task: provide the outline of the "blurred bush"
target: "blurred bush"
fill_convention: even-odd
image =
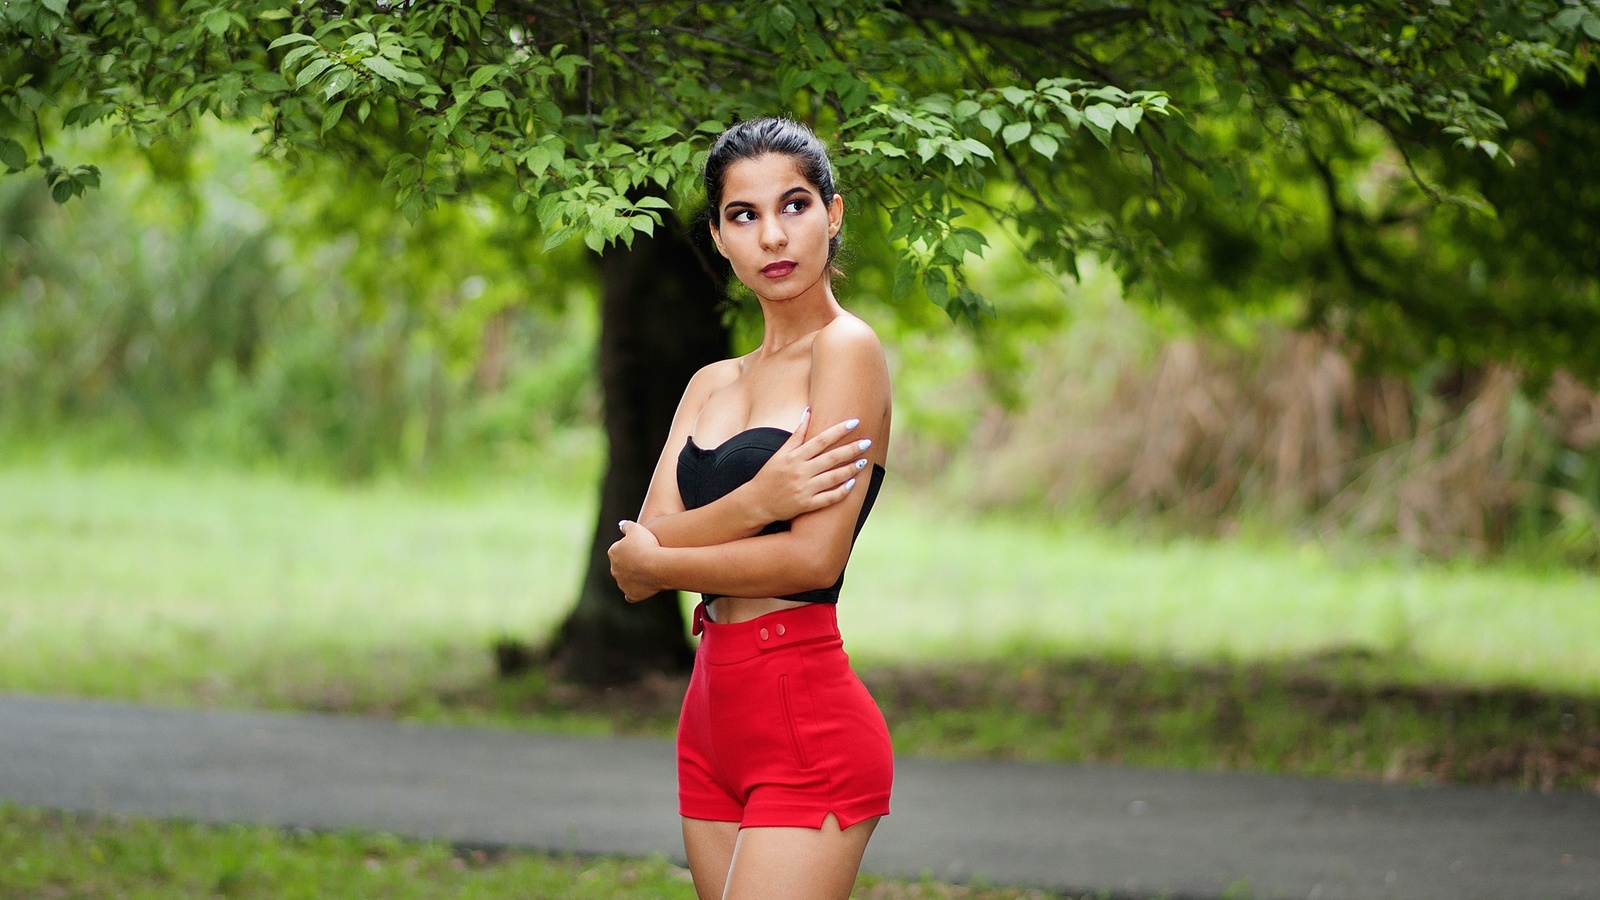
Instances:
[[[589,269],[577,255],[540,255],[524,221],[490,205],[443,205],[411,225],[398,220],[378,186],[256,164],[248,135],[219,130],[194,147],[147,150],[86,199],[58,208],[34,180],[0,179],[0,452],[45,448],[103,457],[140,454],[360,478],[383,472],[547,469],[552,447],[592,463],[598,455],[595,306]],[[1327,334],[1294,330],[1294,315],[1257,304],[1198,325],[1170,307],[1125,304],[1117,276],[1086,258],[1078,282],[1044,278],[997,234],[973,277],[1000,315],[971,329],[953,327],[937,308],[890,304],[882,267],[865,266],[840,287],[849,304],[879,325],[896,371],[895,476],[960,506],[1047,514],[1086,513],[1214,534],[1256,527],[1314,537],[1352,535],[1439,556],[1496,554],[1510,547],[1554,561],[1600,566],[1600,393],[1562,371],[1535,383],[1504,364],[1432,364],[1404,373],[1380,370]],[[748,299],[734,305],[736,343],[749,350],[760,338]],[[889,247],[854,246],[856,256],[889,253]]]
[[[1014,374],[1021,386],[997,395],[976,348],[952,333],[937,344],[912,342],[895,350],[896,382],[909,424],[895,446],[901,475],[948,491],[954,502],[984,508],[1052,514],[1083,512],[1215,535],[1251,527],[1323,538],[1346,536],[1395,545],[1428,555],[1482,557],[1511,549],[1544,561],[1600,566],[1600,392],[1562,371],[1536,383],[1507,365],[1433,366],[1404,374],[1366,369],[1358,355],[1323,333],[1301,332],[1260,313],[1198,329],[1173,312],[1125,305],[1114,279],[1089,267],[1085,281],[1067,289],[1060,302],[1075,314],[1059,328],[1019,344]]]
[[[137,174],[62,208],[53,203],[40,183],[22,178],[0,180],[0,439],[14,450],[55,443],[89,455],[143,453],[365,478],[384,469],[436,469],[506,454],[518,456],[559,429],[592,421],[599,402],[593,382],[591,303],[567,303],[567,294],[586,290],[583,278],[562,279],[512,247],[519,234],[492,209],[445,209],[412,228],[396,220],[377,190],[303,176],[298,186],[272,167],[251,165],[249,143],[223,132],[183,163],[190,168],[181,185],[153,178],[138,164],[121,167]]]

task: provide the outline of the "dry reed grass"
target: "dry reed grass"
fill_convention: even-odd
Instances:
[[[1504,364],[1413,379],[1361,372],[1357,358],[1326,335],[1263,325],[1243,344],[1205,336],[1181,336],[1134,349],[1124,334],[1038,347],[1032,359],[1020,410],[981,403],[980,426],[966,432],[960,445],[928,446],[930,439],[911,428],[904,457],[914,477],[943,477],[962,460],[961,491],[977,506],[1061,509],[1089,504],[1105,514],[1162,520],[1205,532],[1227,532],[1244,519],[1328,537],[1341,535],[1390,540],[1427,555],[1480,557],[1500,551],[1514,538],[1531,538],[1564,561],[1600,562],[1600,393],[1564,373],[1535,389]]]

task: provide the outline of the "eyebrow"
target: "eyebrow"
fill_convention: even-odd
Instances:
[[[733,200],[726,203],[723,208],[724,214],[736,209],[755,209],[757,204],[744,200]],[[779,199],[780,203],[787,200],[797,193],[811,196],[812,192],[807,186],[797,185],[784,192]]]

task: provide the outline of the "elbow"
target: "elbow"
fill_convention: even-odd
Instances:
[[[805,560],[795,573],[797,586],[789,594],[830,588],[838,581],[847,561],[847,555],[823,552],[805,555]]]

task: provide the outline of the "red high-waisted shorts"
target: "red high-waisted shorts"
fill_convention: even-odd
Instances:
[[[821,828],[828,813],[834,814],[841,829],[888,812],[894,762],[886,722],[867,690],[848,665],[832,604],[812,604],[768,614],[746,622],[722,625],[705,619],[703,604],[695,609],[695,631],[702,636],[677,735],[680,814],[688,818],[739,822],[743,828],[783,826]]]

